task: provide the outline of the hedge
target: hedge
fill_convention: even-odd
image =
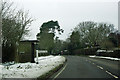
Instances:
[[[111,57],[120,58],[120,50],[115,50],[112,52],[101,52],[97,53],[97,57],[98,56]]]
[[[85,48],[83,49],[77,49],[73,51],[73,54],[78,55],[96,55],[96,50],[97,52],[98,48]]]

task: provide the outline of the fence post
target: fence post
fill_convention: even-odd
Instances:
[[[38,50],[36,50],[36,64],[38,64]]]

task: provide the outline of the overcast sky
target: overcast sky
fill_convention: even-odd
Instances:
[[[18,8],[21,8],[28,12],[29,9],[29,13],[35,20],[30,27],[30,34],[29,39],[36,39],[36,35],[39,31],[39,29],[42,24],[43,23],[51,20],[58,21],[62,29],[64,29],[64,33],[60,36],[59,35],[60,39],[65,40],[69,35],[69,34],[74,27],[76,27],[77,24],[79,24],[79,22],[87,21],[104,22],[110,23],[115,25],[116,29],[118,26],[118,0],[10,0],[13,1]]]

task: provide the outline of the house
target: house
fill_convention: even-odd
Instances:
[[[17,62],[30,62],[34,63],[34,61],[35,63],[34,58],[36,54],[35,55],[36,51],[35,47],[37,42],[40,42],[37,40],[23,40],[21,41],[20,42],[18,48],[18,57],[17,55],[18,59],[17,57]]]

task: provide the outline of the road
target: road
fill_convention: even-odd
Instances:
[[[79,56],[64,56],[67,58],[67,62],[63,68],[61,69],[50,78],[55,78],[53,79],[58,78],[116,78],[120,77],[119,75],[120,69],[118,68],[119,62],[120,61],[115,61],[103,59],[94,58]]]

